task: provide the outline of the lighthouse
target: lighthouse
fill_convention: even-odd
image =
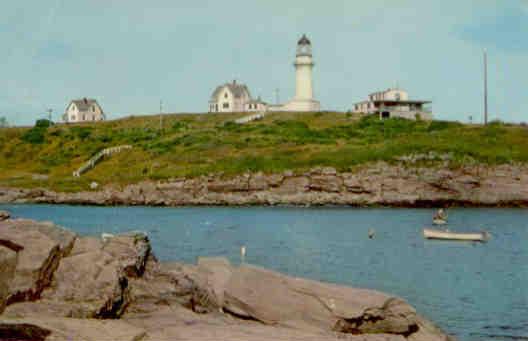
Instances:
[[[320,110],[320,103],[313,98],[313,91],[312,72],[314,65],[312,53],[312,47],[311,42],[305,34],[297,42],[296,56],[294,64],[296,75],[296,90],[295,97],[289,102],[284,105],[282,109],[285,111],[292,111],[311,112]]]
[[[304,34],[298,42],[297,47],[296,58],[294,64],[296,71],[296,95],[295,99],[300,100],[310,100],[313,98],[312,77],[312,70],[314,65],[312,55],[310,40]]]

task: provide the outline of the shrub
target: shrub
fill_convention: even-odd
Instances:
[[[432,121],[427,128],[427,132],[438,131],[443,130],[451,128],[461,127],[463,125],[459,122],[439,121]]]
[[[176,131],[180,131],[185,129],[187,128],[187,124],[184,122],[180,121],[176,121],[172,126],[172,130]]]
[[[52,122],[46,119],[40,119],[36,121],[35,126],[25,132],[22,136],[22,140],[27,142],[31,144],[40,144],[44,143],[45,139],[45,135],[47,128],[53,124]]]
[[[73,134],[77,137],[82,140],[84,140],[91,136],[91,135],[93,128],[87,127],[72,127],[71,129]]]
[[[53,122],[47,119],[40,119],[36,121],[35,127],[42,128],[47,128],[53,125]]]
[[[39,129],[40,128],[33,127],[25,133],[22,137],[23,140],[31,144],[41,144],[44,142],[45,138],[45,130]]]

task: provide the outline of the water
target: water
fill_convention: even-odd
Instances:
[[[240,263],[239,249],[244,244],[247,248],[246,261],[293,275],[359,287],[376,289],[403,297],[421,313],[461,340],[528,340],[528,209],[453,209],[449,211],[451,229],[466,231],[486,229],[494,236],[487,244],[460,242],[427,241],[422,238],[421,228],[430,223],[433,211],[425,209],[291,208],[252,207],[246,208],[207,207],[173,208],[137,207],[101,207],[34,205],[0,205],[0,209],[6,209],[16,216],[53,221],[85,235],[98,235],[102,232],[114,233],[134,229],[148,231],[156,254],[160,259],[194,262],[197,256],[227,256],[234,263]],[[375,229],[376,233],[374,240],[367,239],[369,228]]]

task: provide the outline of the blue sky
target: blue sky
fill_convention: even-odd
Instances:
[[[292,65],[296,40],[305,32],[312,41],[316,66],[314,70],[314,91],[325,110],[346,110],[372,92],[397,85],[408,90],[412,98],[433,100],[433,109],[437,118],[466,121],[469,115],[480,121],[482,114],[482,51],[487,48],[489,60],[490,117],[516,122],[528,120],[528,0],[364,0],[329,0],[325,1],[297,0],[150,0],[39,0],[2,1],[0,8],[0,114],[13,124],[28,124],[43,116],[44,109],[53,108],[57,118],[71,98],[96,97],[111,118],[157,112],[162,98],[166,112],[205,112],[210,94],[217,85],[233,79],[246,83],[254,96],[261,95],[264,100],[275,102],[274,89],[279,88],[282,102],[294,95],[294,70]]]

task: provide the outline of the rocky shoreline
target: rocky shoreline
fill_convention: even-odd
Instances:
[[[94,205],[141,205],[164,206],[201,205],[337,205],[422,207],[443,206],[491,206],[528,207],[528,164],[490,166],[484,165],[474,165],[450,169],[448,161],[422,168],[413,162],[402,162],[396,164],[378,163],[363,168],[353,173],[341,173],[332,168],[315,168],[303,174],[296,174],[290,171],[277,174],[249,173],[229,178],[218,175],[204,176],[191,179],[173,179],[162,182],[146,181],[121,187],[108,186],[99,190],[73,193],[54,192],[46,189],[32,189],[0,188],[0,203],[40,203]]]
[[[197,264],[169,263],[159,262],[154,255],[147,235],[139,232],[132,232],[116,236],[104,235],[100,238],[79,236],[68,230],[50,223],[21,219],[10,219],[8,213],[3,213],[0,217],[0,339],[23,341],[117,340],[130,341],[197,340],[329,340],[341,339],[363,341],[437,341],[454,340],[417,313],[410,305],[400,298],[372,290],[352,288],[293,277],[247,264],[234,265],[224,258],[199,258]]]

